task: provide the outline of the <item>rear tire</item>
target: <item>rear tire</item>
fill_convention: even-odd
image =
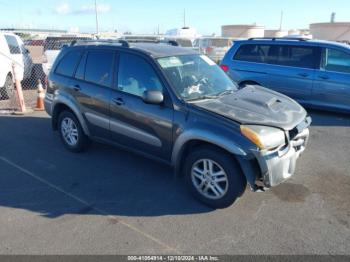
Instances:
[[[62,141],[65,147],[70,151],[74,153],[78,153],[86,150],[90,142],[89,138],[85,135],[80,123],[76,117],[72,112],[68,111],[64,111],[60,113],[58,120],[58,128],[60,135]]]
[[[14,83],[11,75],[7,75],[5,82],[5,84],[3,88],[1,88],[1,99],[4,100],[11,99],[9,98],[13,95],[14,89]]]
[[[243,194],[246,188],[247,182],[239,166],[231,155],[222,150],[208,146],[198,148],[187,157],[184,170],[185,174],[186,183],[194,197],[210,207],[217,208],[225,208],[233,204],[237,198]]]

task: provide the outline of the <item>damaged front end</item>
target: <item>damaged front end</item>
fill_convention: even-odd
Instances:
[[[311,123],[311,117],[308,117],[293,129],[289,131],[285,131],[286,143],[278,147],[270,149],[261,149],[253,152],[258,166],[259,167],[254,167],[261,172],[256,172],[256,180],[254,184],[250,183],[251,189],[256,192],[264,191],[268,188],[276,186],[280,184],[294,175],[297,160],[305,150],[309,137],[309,127]]]

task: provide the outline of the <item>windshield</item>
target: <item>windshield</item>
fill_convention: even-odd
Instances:
[[[181,56],[175,56],[162,58],[158,58],[158,62],[163,69],[166,75],[173,85],[177,94],[187,101],[205,99],[217,98],[218,96],[233,92],[237,90],[236,84],[208,57],[203,55],[185,55]]]
[[[192,43],[191,40],[183,39],[175,39],[176,42],[182,47],[192,47]]]
[[[211,45],[215,47],[228,47],[232,44],[230,44],[230,40],[228,39],[211,39]]]

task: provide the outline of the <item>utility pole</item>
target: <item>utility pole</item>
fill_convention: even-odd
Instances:
[[[282,30],[283,20],[283,9],[281,12],[280,23],[279,31],[280,30],[281,31]]]
[[[184,25],[183,28],[186,28],[186,9],[184,9],[183,18]]]
[[[99,30],[98,17],[98,11],[97,4],[97,0],[95,0],[95,11],[96,25],[96,34],[98,35],[99,34]]]

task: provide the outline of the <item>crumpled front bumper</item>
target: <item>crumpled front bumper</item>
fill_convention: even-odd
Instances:
[[[306,147],[309,137],[309,130],[307,127],[289,142],[289,144],[284,147],[271,152],[261,152],[256,156],[261,170],[262,178],[263,182],[266,187],[274,187],[288,179],[294,174],[297,160],[304,151]]]

